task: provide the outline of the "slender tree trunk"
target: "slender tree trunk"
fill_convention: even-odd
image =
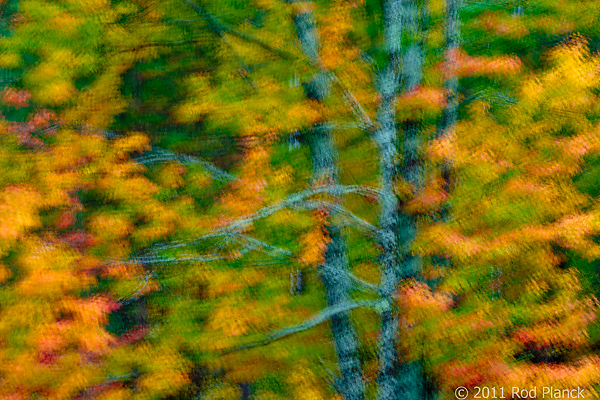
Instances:
[[[447,134],[453,130],[458,119],[458,77],[456,71],[456,56],[460,42],[460,25],[459,12],[461,4],[461,0],[446,0],[446,23],[445,30],[446,52],[446,64],[448,68],[446,75],[444,84],[447,95],[446,100],[446,106],[443,112],[440,129],[438,131],[438,137]],[[451,164],[447,162],[443,164],[442,176],[445,182],[444,184],[445,190],[449,192],[451,184]],[[449,211],[446,205],[441,209],[441,220],[446,221],[449,217]]]
[[[335,315],[331,319],[331,328],[342,378],[336,383],[345,400],[356,400],[364,398],[364,387],[361,364],[358,356],[359,346],[356,333],[351,321],[349,312]],[[332,307],[349,301],[352,283],[346,274],[342,273],[348,266],[344,239],[337,225],[329,221],[327,228],[330,241],[325,253],[325,262],[320,268],[321,279],[325,287],[328,306]],[[324,126],[315,126],[308,139],[312,155],[314,176],[322,180],[326,175],[331,183],[335,183],[335,150],[331,141],[329,129]]]
[[[404,0],[405,8],[403,23],[408,31],[405,36],[409,38],[410,42],[403,53],[402,66],[403,87],[404,91],[414,90],[421,84],[424,60],[424,44],[422,40],[423,28],[419,23],[419,4],[415,1]],[[400,169],[400,175],[402,179],[413,186],[418,191],[423,187],[425,178],[423,162],[419,154],[419,150],[422,144],[421,123],[417,118],[411,118],[404,122],[402,148],[403,163]],[[399,217],[398,235],[400,243],[402,278],[411,278],[420,279],[422,272],[422,258],[413,254],[411,249],[417,234],[418,224],[417,215],[400,212]],[[421,3],[421,7],[427,6]]]
[[[398,172],[395,162],[399,154],[397,146],[397,130],[395,122],[394,102],[402,87],[408,91],[416,88],[421,83],[424,55],[422,28],[419,24],[419,5],[416,1],[406,0],[388,0],[384,5],[384,23],[386,46],[389,56],[388,66],[379,76],[378,89],[382,98],[378,113],[379,128],[374,137],[379,149],[381,197],[380,208],[382,278],[381,295],[389,304],[389,310],[382,313],[381,329],[379,344],[380,369],[378,379],[378,400],[400,399],[415,400],[425,398],[425,382],[421,362],[399,362],[403,357],[397,353],[399,322],[393,315],[391,309],[394,294],[401,279],[412,277],[419,279],[421,274],[422,260],[410,251],[417,233],[417,216],[398,212],[399,205],[393,189]],[[418,188],[423,186],[424,174],[418,152],[420,145],[420,128],[418,120],[409,120],[404,125],[404,137],[402,148],[404,163],[400,170],[401,178]],[[421,4],[421,12],[426,13],[426,5]],[[403,36],[408,39],[408,43],[400,43]]]
[[[364,396],[364,386],[362,368],[359,358],[359,342],[349,312],[337,314],[331,318],[331,328],[341,373],[341,378],[335,383],[345,400],[362,400]],[[327,228],[330,239],[325,255],[325,262],[320,268],[320,275],[325,287],[328,306],[333,307],[349,300],[352,284],[347,275],[343,273],[348,267],[348,263],[345,246],[345,242],[338,226],[330,218]],[[306,136],[312,159],[314,179],[333,184],[337,183],[337,153],[332,139],[331,128],[326,124],[320,124],[313,127]],[[319,54],[319,39],[314,16],[310,10],[296,15],[294,21],[302,49],[311,62],[316,65],[320,63]],[[330,95],[330,84],[325,74],[318,72],[312,81],[304,84],[307,97],[319,101],[323,101]]]
[[[444,85],[447,92],[447,104],[445,109],[443,110],[442,123],[438,134],[441,135],[445,134],[453,128],[457,121],[458,117],[458,79],[455,68],[456,64],[456,53],[459,47],[460,41],[460,27],[459,12],[461,4],[461,0],[446,0],[446,12],[447,16],[445,30],[446,52],[446,63],[449,67],[445,80]]]
[[[251,400],[252,398],[252,393],[251,386],[250,382],[240,382],[242,383],[238,383],[238,385],[240,389],[241,396],[241,400]]]
[[[456,55],[459,47],[460,33],[460,25],[459,12],[461,0],[446,0],[446,19],[445,32],[446,50],[446,64],[448,67],[444,83],[444,87],[446,91],[446,106],[443,111],[441,124],[437,133],[437,137],[448,134],[453,131],[458,119],[458,78],[456,72]],[[442,164],[442,177],[444,181],[443,186],[445,191],[449,193],[452,185],[452,167],[451,163],[447,161]],[[443,222],[448,222],[450,219],[450,208],[448,203],[444,203],[441,208],[437,220]],[[437,394],[434,383],[429,381],[425,381],[425,394],[428,399],[437,399]],[[442,256],[435,256],[433,261],[437,268],[448,269],[451,264],[451,260]],[[433,287],[437,286],[437,281],[429,281],[429,285]]]
[[[387,310],[383,311],[381,317],[381,329],[378,344],[379,362],[378,385],[378,400],[390,400],[398,398],[399,385],[397,344],[398,338],[398,322],[392,312],[392,297],[400,279],[398,245],[396,233],[398,225],[398,201],[394,192],[394,181],[397,173],[396,166],[398,151],[396,146],[397,138],[394,103],[400,86],[399,64],[400,60],[402,25],[401,17],[404,5],[402,0],[387,0],[384,5],[384,33],[389,59],[387,68],[381,72],[378,78],[378,91],[382,97],[377,116],[379,127],[373,136],[379,151],[380,183],[381,188],[380,203],[380,244],[382,252],[381,257],[381,297],[388,302]]]
[[[387,310],[383,311],[381,317],[381,329],[378,346],[379,356],[378,399],[383,400],[395,399],[398,392],[398,381],[397,377],[398,365],[397,343],[398,337],[398,322],[391,310],[393,294],[398,284],[400,277],[396,231],[398,223],[398,202],[393,189],[393,182],[395,174],[395,161],[398,154],[396,146],[396,138],[397,134],[394,122],[393,107],[393,97],[386,94],[389,87],[395,85],[392,81],[396,79],[395,73],[389,71],[380,77],[380,87],[388,87],[388,89],[380,89],[383,95],[378,117],[380,127],[374,135],[379,148],[381,192],[380,197],[380,238],[379,243],[382,249],[381,260],[382,266],[381,295],[388,303]]]
[[[461,0],[447,0],[446,5],[446,24],[445,28],[446,54],[446,66],[444,86],[446,93],[446,106],[443,111],[441,122],[437,134],[438,138],[451,133],[454,129],[458,119],[458,79],[456,71],[457,63],[456,57],[460,42],[460,26],[459,13]],[[444,161],[441,167],[441,174],[444,181],[443,186],[445,191],[449,194],[452,184],[452,166],[450,161]],[[448,222],[450,218],[450,211],[448,203],[444,203],[435,219],[439,222]],[[437,254],[433,260],[438,268],[447,269],[450,265],[450,260]],[[431,284],[435,285],[435,281]]]
[[[428,26],[428,1],[404,0],[406,6],[403,20],[409,42],[406,49],[403,53],[402,63],[403,87],[404,91],[411,91],[421,85],[425,55],[425,39]],[[404,162],[400,170],[401,178],[419,191],[425,183],[425,172],[423,162],[419,154],[419,150],[423,143],[421,121],[416,118],[411,118],[403,124],[404,135],[402,149],[403,158]],[[401,212],[399,216],[398,238],[400,242],[402,279],[411,278],[422,281],[422,258],[411,251],[418,232],[418,215]],[[399,398],[408,400],[429,398],[428,385],[421,360],[409,361],[401,357]]]

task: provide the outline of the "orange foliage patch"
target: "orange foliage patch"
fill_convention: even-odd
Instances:
[[[453,76],[464,77],[474,75],[509,76],[515,74],[520,71],[522,64],[519,58],[506,56],[488,57],[483,57],[471,56],[460,49],[452,49],[447,55],[446,61],[439,66],[439,70],[444,74],[444,78]]]
[[[495,12],[487,12],[477,19],[476,24],[492,34],[510,37],[510,38],[519,39],[525,36],[529,33],[522,18],[516,18],[511,15],[502,14]]]
[[[19,109],[24,107],[28,107],[31,99],[31,94],[24,90],[20,90],[8,87],[0,95],[0,97],[2,104]]]

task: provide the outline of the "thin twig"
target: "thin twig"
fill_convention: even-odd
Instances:
[[[296,57],[293,54],[277,49],[257,38],[234,29],[218,20],[214,15],[206,10],[201,6],[189,0],[182,0],[199,13],[207,22],[221,31],[228,33],[245,41],[255,44],[272,53],[275,54],[284,59],[292,59]]]
[[[208,262],[220,260],[229,259],[233,257],[230,255],[209,255],[201,256],[185,255],[180,257],[148,257],[150,256],[135,257],[128,260],[111,260],[112,263],[127,264],[153,264],[176,263],[189,261],[202,262]]]
[[[276,247],[265,242],[249,236],[247,235],[237,233],[235,236],[249,243],[255,247],[253,248],[260,248],[270,250],[271,253],[282,254],[288,256],[294,256],[294,254],[287,250]]]
[[[211,231],[206,234],[194,239],[185,241],[182,240],[154,245],[150,250],[153,253],[162,250],[178,248],[196,245],[208,239],[233,235],[238,234],[247,226],[256,221],[270,216],[286,208],[292,208],[304,201],[315,195],[327,193],[337,196],[353,193],[371,197],[378,196],[380,192],[377,189],[363,186],[326,185],[301,191],[289,196],[278,202],[235,220],[223,227]],[[359,225],[370,231],[376,230],[374,226],[365,221]],[[363,221],[358,217],[354,216],[354,222]],[[347,210],[345,215],[350,216],[350,214]]]
[[[362,300],[356,300],[358,301],[345,302],[332,307],[328,307],[312,317],[300,324],[273,331],[267,334],[263,340],[223,351],[222,354],[229,354],[235,352],[269,344],[275,341],[300,332],[307,330],[328,320],[332,317],[338,314],[350,311],[357,308],[376,308],[380,305],[378,301]]]
[[[344,273],[357,284],[359,289],[369,293],[374,293],[379,294],[381,289],[379,286],[370,283],[347,271],[341,271]]]
[[[326,208],[342,216],[364,231],[375,237],[379,236],[379,229],[375,226],[338,204],[324,200],[309,200],[300,203],[298,206],[310,209],[317,209]]]
[[[151,163],[176,160],[181,162],[185,165],[200,165],[210,172],[213,178],[224,181],[231,181],[236,179],[235,176],[217,167],[212,164],[197,157],[178,153],[155,146],[150,151],[146,152],[144,156],[134,159],[137,162],[143,164],[147,164]]]

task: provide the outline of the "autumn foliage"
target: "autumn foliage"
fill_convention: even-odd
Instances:
[[[598,398],[600,324],[597,320],[600,247],[600,114],[597,21],[600,9],[594,1],[304,1],[0,0],[0,378],[0,399],[27,400],[341,399],[385,399],[382,382],[390,382],[399,399],[412,400],[409,388],[421,388],[419,400],[455,398],[455,388],[495,387],[511,399],[512,388],[584,389],[587,398]]]

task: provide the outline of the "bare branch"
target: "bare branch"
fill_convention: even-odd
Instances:
[[[195,245],[209,239],[214,238],[226,236],[226,233],[209,233],[207,234],[195,239],[186,241],[182,240],[159,244],[154,245],[146,251],[150,253],[155,253],[161,250],[165,250],[178,248]]]
[[[284,59],[292,59],[296,57],[293,54],[277,49],[257,38],[234,29],[218,20],[214,15],[206,10],[201,6],[189,0],[182,0],[195,10],[216,30],[222,33],[225,32],[250,43],[252,43]]]
[[[208,22],[211,28],[219,37],[229,48],[236,58],[238,62],[244,71],[245,72],[242,77],[247,81],[252,88],[257,89],[258,87],[255,82],[250,79],[250,71],[248,67],[243,59],[235,49],[231,42],[227,38],[224,33],[222,25],[213,15],[209,13],[202,7],[188,0],[184,0],[184,1],[202,15],[204,19]]]
[[[335,196],[340,196],[344,194],[354,193],[367,194],[371,196],[379,193],[376,189],[360,186],[328,185],[304,190],[296,193],[272,205],[265,207],[258,211],[236,220],[227,226],[212,232],[217,235],[226,232],[236,232],[255,221],[269,216],[283,209],[292,207],[306,200],[314,195],[328,193]]]
[[[241,56],[237,51],[233,45],[225,35],[221,34],[221,40],[228,46],[231,51],[235,56],[242,69],[244,70],[244,74],[240,74],[244,80],[246,80],[251,87],[255,90],[259,88],[258,84],[251,79],[251,73],[249,68]]]
[[[364,110],[364,109],[351,90],[345,87],[333,72],[329,71],[321,62],[317,67],[323,72],[338,89],[342,94],[345,100],[352,110],[356,117],[361,123],[361,127],[368,132],[373,132],[376,130],[377,126]]]
[[[115,382],[122,381],[126,381],[130,379],[135,379],[139,378],[140,374],[136,372],[131,373],[120,376],[109,376],[103,381],[96,383],[88,385],[83,389],[79,393],[80,398],[89,399],[98,397],[97,395],[93,396],[94,389],[98,388],[107,387]]]
[[[176,160],[179,161],[185,165],[200,165],[210,172],[213,178],[224,181],[231,181],[236,179],[235,176],[217,167],[212,164],[201,159],[190,155],[181,154],[158,147],[154,146],[150,151],[146,152],[144,156],[135,159],[136,162],[143,164],[148,164],[158,162],[163,162]]]
[[[379,305],[379,301],[363,300],[358,300],[339,304],[335,306],[326,308],[319,313],[304,321],[303,323],[274,331],[266,335],[265,339],[260,341],[226,350],[221,354],[227,354],[256,347],[267,345],[277,340],[284,338],[293,334],[307,330],[328,320],[332,317],[338,314],[350,311],[357,308],[372,308],[376,309]]]
[[[159,251],[197,245],[211,238],[238,236],[242,230],[250,224],[256,221],[270,216],[286,208],[294,208],[315,195],[327,193],[337,196],[353,193],[371,197],[380,195],[378,189],[361,186],[327,185],[301,191],[289,196],[278,202],[269,206],[263,208],[254,213],[246,215],[231,222],[225,226],[211,231],[204,235],[191,240],[184,240],[176,241],[154,245],[148,251],[154,255]],[[348,211],[342,208],[340,212],[356,222],[367,231],[376,233],[377,229],[372,225],[356,216]],[[257,239],[253,239],[255,244],[261,243],[262,247],[267,248],[271,245],[261,242]],[[336,207],[335,203],[330,205]],[[310,207],[316,207],[316,204]]]
[[[121,260],[111,260],[112,263],[127,264],[137,264],[141,263],[146,264],[159,264],[174,263],[190,261],[203,262],[208,262],[220,260],[229,259],[233,257],[230,255],[220,255],[214,254],[212,255],[198,255],[185,255],[178,257],[160,257],[156,256],[152,257],[148,256],[135,257],[125,261]]]
[[[173,20],[166,20],[162,21],[165,23],[174,24],[180,24],[191,23],[201,21],[201,19],[196,19],[186,20],[180,19],[177,19]]]
[[[346,275],[356,283],[358,284],[358,289],[370,293],[374,293],[379,294],[381,290],[379,286],[370,283],[347,271],[343,271]]]
[[[169,47],[180,46],[190,44],[197,44],[200,39],[191,39],[187,40],[168,42],[164,42],[144,43],[131,47],[123,48],[118,51],[121,53],[128,52],[150,47]]]
[[[237,233],[235,236],[247,242],[252,245],[254,249],[259,248],[263,249],[270,250],[270,253],[278,254],[282,254],[288,256],[294,256],[294,254],[290,251],[273,246],[265,242],[249,236],[247,235]]]
[[[343,383],[338,375],[328,367],[321,357],[317,357],[318,360],[324,370],[326,374],[326,378],[328,382],[332,387],[335,391],[341,394],[342,393],[341,388],[341,387]]]
[[[338,214],[344,217],[358,227],[369,234],[375,237],[379,236],[379,229],[375,226],[354,214],[342,206],[338,204],[334,203],[330,201],[320,200],[311,200],[300,203],[298,206],[310,209],[314,209],[325,208],[329,209]]]
[[[140,282],[138,286],[136,291],[130,296],[126,298],[119,298],[118,300],[121,305],[127,305],[143,296],[145,290],[148,286],[151,279],[156,278],[156,274],[146,271],[140,279],[139,278]]]
[[[181,162],[185,165],[201,165],[212,174],[213,178],[224,181],[232,181],[236,179],[235,176],[217,167],[212,164],[197,157],[189,155],[181,154],[158,147],[153,147],[150,151],[146,152],[143,156],[133,159],[133,161],[143,164],[148,164],[156,162],[161,162],[177,160]],[[86,130],[100,134],[109,139],[115,139],[122,136],[117,132],[106,130],[98,130],[86,127]]]

